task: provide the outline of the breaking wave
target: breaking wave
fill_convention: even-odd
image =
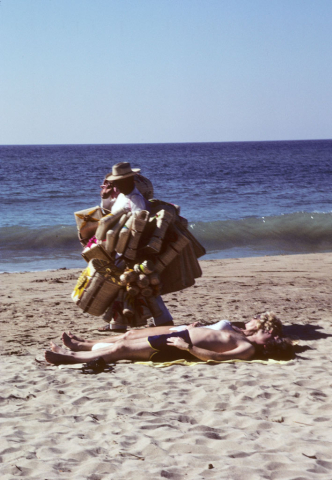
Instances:
[[[295,253],[325,251],[332,250],[332,213],[309,213],[301,212],[292,214],[257,218],[253,217],[236,220],[232,220],[205,222],[192,222],[189,227],[192,232],[208,252],[216,252],[236,248],[253,248],[259,251],[279,251],[279,253]],[[0,228],[1,243],[0,248],[1,257],[5,259],[9,256],[13,257],[17,254],[41,255],[52,252],[56,255],[80,253],[81,249],[77,236],[76,226],[67,226],[59,225],[54,227],[31,228],[14,226]]]

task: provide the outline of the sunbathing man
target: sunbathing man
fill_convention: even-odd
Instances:
[[[159,335],[171,333],[178,331],[189,330],[200,327],[216,330],[233,330],[246,336],[251,335],[259,330],[270,331],[275,336],[282,336],[282,323],[273,312],[266,312],[255,316],[245,324],[245,328],[243,329],[237,327],[227,320],[221,320],[215,324],[204,326],[198,321],[190,325],[155,327],[136,330],[132,330],[122,335],[111,336],[92,340],[85,340],[69,333],[63,333],[62,338],[64,345],[74,351],[87,351],[96,350],[109,344],[126,339],[134,340],[135,339],[145,338],[151,335]]]
[[[202,328],[193,328],[193,329],[161,335],[150,336],[134,340],[124,339],[96,351],[86,352],[75,352],[59,347],[51,341],[51,349],[45,352],[46,361],[55,365],[62,364],[84,363],[102,357],[106,363],[113,363],[120,360],[167,361],[184,358],[194,360],[208,361],[209,360],[220,361],[234,359],[250,360],[258,353],[266,353],[266,356],[275,356],[285,349],[286,341],[278,337],[274,337],[271,332],[266,332],[259,330],[255,333],[246,337],[241,333],[230,330],[219,331]]]

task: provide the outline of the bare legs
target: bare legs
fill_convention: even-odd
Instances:
[[[63,364],[85,363],[102,356],[106,363],[112,363],[121,360],[148,360],[154,351],[145,338],[132,341],[127,340],[120,341],[108,347],[96,351],[86,352],[88,351],[76,352],[67,350],[62,348],[51,342],[51,350],[45,351],[45,358],[47,362],[57,365]]]
[[[166,334],[171,332],[170,327],[166,326],[167,327],[156,327],[146,328],[138,330],[130,330],[124,334],[105,337],[100,337],[96,339],[90,340],[85,340],[76,336],[71,334],[70,332],[62,334],[62,340],[65,346],[71,350],[75,352],[82,351],[90,351],[95,344],[100,343],[112,343],[121,341],[126,340],[135,340],[145,338],[151,335],[157,335]]]

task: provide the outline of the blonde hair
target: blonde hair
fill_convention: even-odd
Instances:
[[[265,311],[267,312],[261,313],[257,319],[257,330],[262,330],[265,332],[272,330],[273,335],[282,335],[283,327],[282,328],[282,323],[275,313],[270,311]]]

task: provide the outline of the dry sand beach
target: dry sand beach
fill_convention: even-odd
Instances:
[[[255,480],[260,479],[325,480],[332,479],[332,380],[331,376],[332,326],[331,302],[332,280],[332,253],[303,255],[202,261],[203,275],[191,289],[164,296],[177,324],[199,321],[212,322],[225,318],[234,321],[243,321],[262,311],[273,309],[286,325],[286,332],[299,338],[298,357],[286,364],[267,365],[247,362],[227,363],[215,365],[200,364],[191,367],[178,365],[160,369],[126,362],[118,364],[106,372],[96,375],[83,375],[80,370],[54,367],[38,361],[51,339],[60,344],[61,331],[68,330],[87,337],[96,336],[101,320],[83,313],[71,300],[70,295],[81,270],[60,270],[44,272],[1,274],[1,420],[0,475],[3,480],[25,477],[32,480],[73,479],[81,480],[122,479],[214,479]]]

